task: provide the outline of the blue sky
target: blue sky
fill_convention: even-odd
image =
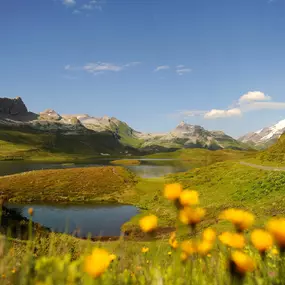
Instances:
[[[31,111],[38,112],[51,108],[62,114],[80,114],[85,113],[95,116],[109,115],[125,121],[137,130],[152,132],[170,131],[182,120],[211,129],[223,130],[231,135],[236,136],[270,125],[285,117],[285,0],[108,0],[101,1],[87,0],[0,0],[0,97],[21,96]]]

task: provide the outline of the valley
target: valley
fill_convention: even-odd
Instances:
[[[190,233],[191,238],[201,235],[206,228],[213,228],[218,234],[232,229],[231,225],[218,218],[220,212],[229,208],[243,209],[255,215],[255,227],[261,227],[271,216],[283,216],[285,204],[285,172],[281,171],[285,165],[284,137],[279,130],[274,132],[273,141],[268,141],[269,147],[261,149],[261,145],[245,138],[237,140],[219,131],[208,131],[201,127],[181,122],[172,132],[161,134],[149,134],[136,131],[123,122],[111,117],[96,118],[85,115],[60,115],[51,109],[39,114],[28,112],[22,100],[18,98],[13,101],[20,110],[10,107],[8,114],[2,106],[0,120],[0,196],[3,205],[2,212],[1,232],[11,240],[11,248],[18,253],[10,258],[21,260],[27,252],[23,245],[31,239],[31,231],[35,238],[34,243],[39,258],[46,258],[49,244],[55,244],[54,248],[48,251],[69,255],[76,260],[92,245],[100,245],[121,256],[124,260],[130,255],[132,250],[139,251],[141,246],[147,246],[155,252],[155,246],[159,241],[160,249],[168,250],[167,239],[175,229],[179,240],[189,239],[189,228],[182,225],[177,219],[177,207],[163,196],[164,185],[180,185],[185,189],[192,189],[198,192],[201,205],[206,213],[194,232]],[[155,215],[159,221],[154,239],[141,231],[141,219],[149,215]],[[32,207],[33,211],[32,217],[29,212]],[[171,253],[176,254],[172,247]]]

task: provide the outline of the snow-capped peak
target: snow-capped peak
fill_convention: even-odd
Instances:
[[[285,120],[283,120],[281,121],[269,128],[269,133],[260,140],[265,141],[266,141],[270,139],[275,136],[280,136],[285,130]]]
[[[274,143],[284,132],[285,134],[285,118],[274,125],[270,127],[267,127],[252,133],[250,133],[240,138],[240,141],[245,142],[249,142],[253,143],[257,145],[266,143],[266,144],[270,143]]]
[[[279,122],[274,126],[273,127],[277,130],[281,130],[285,128],[285,119],[283,120],[282,120]]]

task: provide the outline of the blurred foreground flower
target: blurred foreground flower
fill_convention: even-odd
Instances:
[[[192,190],[184,190],[181,194],[179,198],[181,206],[191,206],[199,204],[199,196],[197,191]]]
[[[202,208],[195,208],[185,207],[184,209],[180,210],[179,217],[180,221],[185,224],[194,226],[200,222],[205,215],[205,210]]]
[[[152,232],[156,229],[158,224],[158,220],[156,216],[154,215],[150,215],[143,218],[139,221],[139,224],[143,232],[148,233]]]
[[[181,261],[183,262],[187,261],[188,257],[188,256],[185,252],[181,252],[180,257]]]
[[[252,243],[256,249],[263,253],[271,248],[273,244],[273,239],[270,233],[260,229],[255,229],[251,234],[251,239]]]
[[[282,250],[284,250],[285,248],[285,218],[274,218],[269,221],[267,225],[267,230],[271,233]]]
[[[149,248],[147,247],[143,247],[141,250],[142,253],[147,253],[149,250]]]
[[[213,243],[206,241],[202,241],[197,244],[197,252],[201,255],[205,256],[211,251],[213,247]]]
[[[169,242],[170,246],[174,249],[177,249],[178,247],[178,241],[176,239],[176,232],[172,232],[170,235]]]
[[[225,232],[220,235],[219,236],[219,240],[224,244],[233,248],[241,249],[244,248],[245,244],[245,239],[243,235],[242,234],[227,232]]]
[[[231,256],[231,260],[233,267],[232,269],[234,274],[237,273],[243,275],[248,272],[252,272],[255,268],[255,263],[253,259],[251,257],[240,251],[234,251]]]
[[[194,241],[192,240],[186,240],[181,243],[181,248],[182,252],[183,252],[189,256],[196,252],[197,251],[196,249],[196,245]]]
[[[209,228],[205,229],[207,230],[204,230],[202,237],[204,241],[206,241],[212,243],[215,241],[216,237],[216,233],[213,229]]]
[[[84,271],[94,278],[96,278],[102,275],[107,269],[111,262],[110,255],[108,252],[103,249],[97,248],[96,248],[91,252],[93,253],[85,258],[84,267]]]
[[[28,211],[29,215],[32,216],[33,216],[34,212],[34,209],[33,208],[29,208]]]
[[[177,183],[173,183],[175,184],[169,184],[165,185],[164,192],[164,196],[169,200],[174,201],[178,199],[179,199],[180,195],[182,191],[182,187],[181,184]]]
[[[117,256],[115,254],[111,254],[109,255],[110,261],[113,261],[117,259]]]
[[[254,221],[254,215],[246,211],[239,209],[235,209],[231,208],[233,209],[228,209],[224,211],[220,214],[220,219],[228,220],[229,221],[235,226],[238,231],[243,231],[251,227]]]

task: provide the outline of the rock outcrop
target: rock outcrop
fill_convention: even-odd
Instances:
[[[4,117],[15,116],[19,116],[26,115],[28,112],[28,110],[26,106],[20,97],[17,97],[13,99],[7,98],[0,98],[0,116]]]

